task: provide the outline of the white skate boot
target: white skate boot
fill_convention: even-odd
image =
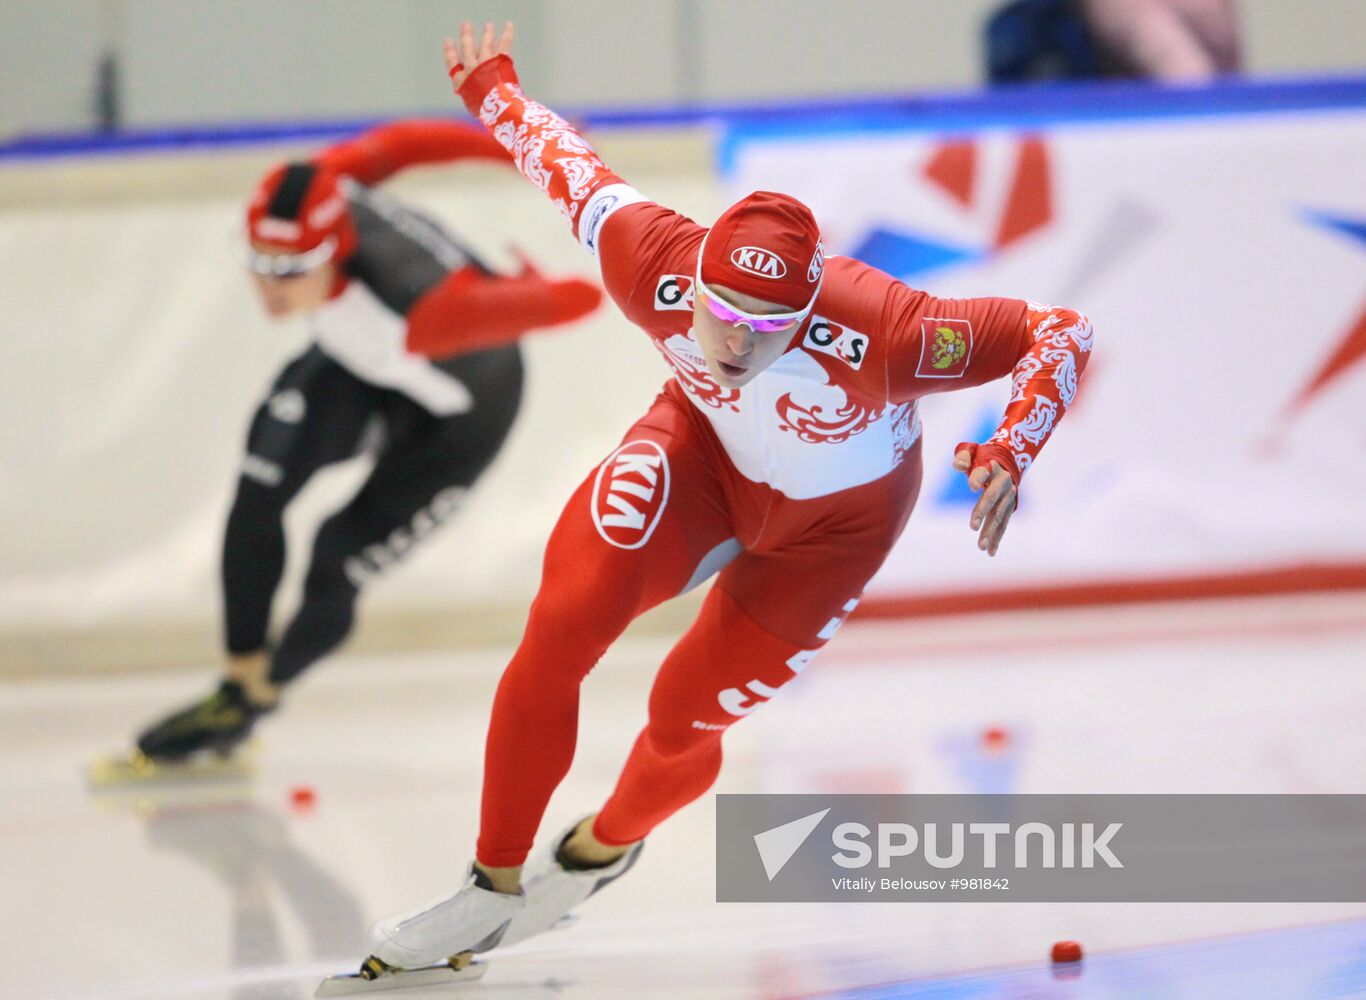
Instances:
[[[561,848],[581,823],[582,818],[563,831],[529,862],[523,872],[522,885],[527,904],[515,914],[498,943],[502,946],[512,945],[554,927],[586,899],[623,875],[634,865],[643,849],[643,842],[635,844],[621,858],[607,866],[585,869],[567,867],[560,859]]]
[[[512,918],[525,908],[525,895],[511,895],[495,892],[486,875],[473,866],[463,887],[454,894],[380,921],[369,930],[368,939],[371,953],[356,974],[327,977],[320,985],[315,996],[328,997],[418,986],[435,986],[480,978],[487,968],[472,958],[499,945]]]

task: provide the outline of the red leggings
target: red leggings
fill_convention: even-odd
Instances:
[[[549,798],[569,769],[576,743],[580,683],[633,618],[722,569],[695,622],[664,659],[650,696],[648,717],[616,786],[594,823],[594,835],[607,845],[631,844],[713,785],[722,762],[721,735],[799,674],[845,619],[904,527],[920,488],[921,458],[918,444],[894,472],[872,483],[816,499],[793,500],[737,474],[705,420],[672,384],[607,459],[585,480],[568,503],[548,543],[541,585],[522,640],[497,689],[487,743],[478,860],[487,867],[517,866],[525,861]]]

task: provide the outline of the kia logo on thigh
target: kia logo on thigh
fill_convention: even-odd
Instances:
[[[598,469],[592,497],[592,516],[599,535],[612,546],[628,550],[641,548],[647,543],[661,519],[668,500],[670,484],[670,470],[667,456],[661,446],[652,440],[641,439],[623,444],[606,459]]]

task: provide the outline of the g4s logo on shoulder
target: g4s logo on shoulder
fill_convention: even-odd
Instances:
[[[667,274],[661,276],[658,282],[654,298],[654,307],[656,311],[693,311],[694,304],[693,278],[685,275]]]
[[[844,327],[820,316],[813,316],[809,325],[803,346],[811,350],[838,358],[856,371],[860,368],[866,356],[869,342],[867,335]]]

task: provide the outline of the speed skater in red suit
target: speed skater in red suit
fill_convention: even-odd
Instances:
[[[1071,309],[1005,298],[943,299],[913,288],[855,259],[825,255],[818,224],[807,206],[785,194],[757,191],[729,207],[709,229],[649,199],[612,172],[568,122],[523,94],[511,59],[512,27],[475,34],[467,23],[445,49],[454,90],[565,217],[584,248],[598,260],[609,297],[659,351],[673,373],[659,397],[570,498],[548,541],[542,580],[524,635],[498,686],[488,735],[477,857],[456,894],[380,922],[371,930],[369,974],[376,976],[522,940],[553,925],[572,907],[632,867],[649,832],[711,787],[722,764],[722,736],[804,671],[845,620],[908,521],[921,483],[919,398],[1009,377],[1012,390],[998,429],[986,442],[959,444],[952,463],[980,496],[969,518],[981,551],[994,556],[1015,508],[1019,484],[1072,400],[1094,341],[1088,318]],[[546,842],[536,858],[527,862],[547,802],[569,768],[575,749],[580,684],[606,650],[637,615],[715,576],[697,618],[664,659],[649,697],[648,716],[615,787],[601,807]]]

